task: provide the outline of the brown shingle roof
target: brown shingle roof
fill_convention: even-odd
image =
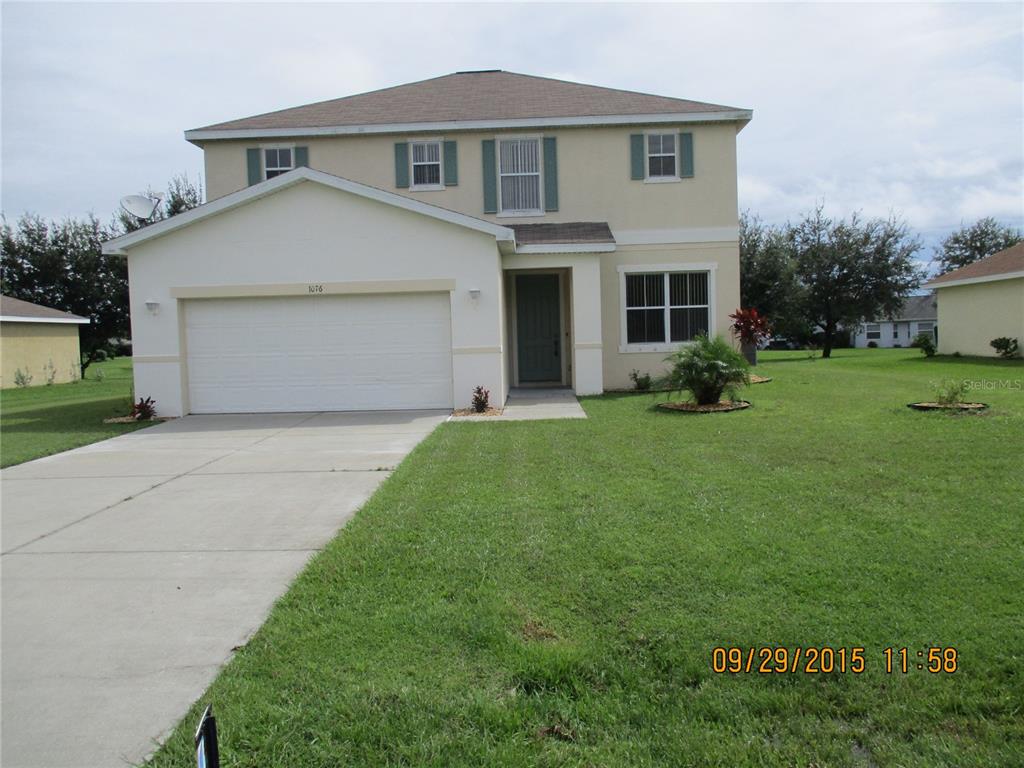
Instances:
[[[607,222],[571,222],[569,223],[552,223],[511,225],[515,232],[517,245],[543,244],[613,243],[615,241]]]
[[[0,299],[0,316],[7,318],[15,318],[29,320],[36,319],[63,320],[89,322],[89,320],[76,315],[4,295]]]
[[[205,126],[195,131],[322,128],[346,126],[488,120],[681,113],[709,113],[736,110],[732,107],[494,70],[456,73],[417,82]]]
[[[989,278],[1004,274],[1024,272],[1024,241],[1011,247],[956,270],[944,274],[931,280],[927,285],[939,287],[946,283],[956,281],[981,278]]]

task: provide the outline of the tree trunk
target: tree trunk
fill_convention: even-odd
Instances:
[[[835,329],[835,325],[831,320],[827,321],[825,326],[822,351],[822,358],[830,358],[833,345],[833,338]]]

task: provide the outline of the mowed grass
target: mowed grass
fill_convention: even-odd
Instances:
[[[72,383],[5,389],[0,392],[0,466],[9,466],[74,448],[138,429],[147,424],[103,424],[105,418],[128,415],[131,408],[132,378],[131,358],[125,357],[90,365],[83,380]],[[96,379],[99,371],[103,372],[103,382]]]
[[[588,421],[446,424],[421,444],[277,604],[264,627],[241,649],[151,762],[156,766],[193,765],[192,733],[202,705],[214,703],[224,766],[1019,766],[1024,749],[1024,472],[1024,364],[921,357],[916,350],[837,350],[832,360],[809,359],[800,352],[764,353],[758,372],[776,380],[747,390],[755,408],[734,414],[696,415],[657,412],[651,395],[585,398]],[[866,648],[864,674],[715,674],[711,666],[714,646],[822,646]],[[933,397],[933,384],[949,378],[977,381],[990,413],[965,417],[915,412],[904,404]],[[916,669],[916,651],[951,646],[959,651],[959,671],[936,676]],[[910,648],[911,672],[886,674],[881,653],[885,647]]]

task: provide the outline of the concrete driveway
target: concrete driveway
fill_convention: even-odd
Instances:
[[[191,416],[0,472],[2,503],[2,749],[0,761],[4,767],[119,766],[141,762],[201,695],[236,646],[245,643],[311,556],[328,542],[410,450],[446,418],[447,412],[400,412]]]

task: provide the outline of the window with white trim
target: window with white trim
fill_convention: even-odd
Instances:
[[[294,153],[292,148],[268,148],[264,150],[264,167],[265,179],[270,179],[282,174],[294,168]]]
[[[647,179],[664,179],[677,178],[677,135],[672,133],[664,134],[648,134],[646,138],[647,142]]]
[[[443,189],[442,176],[442,152],[441,141],[420,141],[411,143],[411,177],[412,183],[410,189]]]
[[[933,322],[917,322],[917,330],[918,334],[925,333],[931,334],[933,332],[934,324]]]
[[[880,324],[866,324],[866,338],[869,340],[879,340],[881,337],[881,328]]]
[[[502,213],[517,215],[542,215],[541,184],[540,143],[537,138],[499,139],[499,186],[500,208]]]
[[[892,329],[893,339],[895,340],[899,338],[899,328],[898,323],[892,323]]]
[[[626,273],[625,282],[626,344],[652,344],[691,342],[697,335],[710,333],[709,273],[705,271],[683,272]]]

